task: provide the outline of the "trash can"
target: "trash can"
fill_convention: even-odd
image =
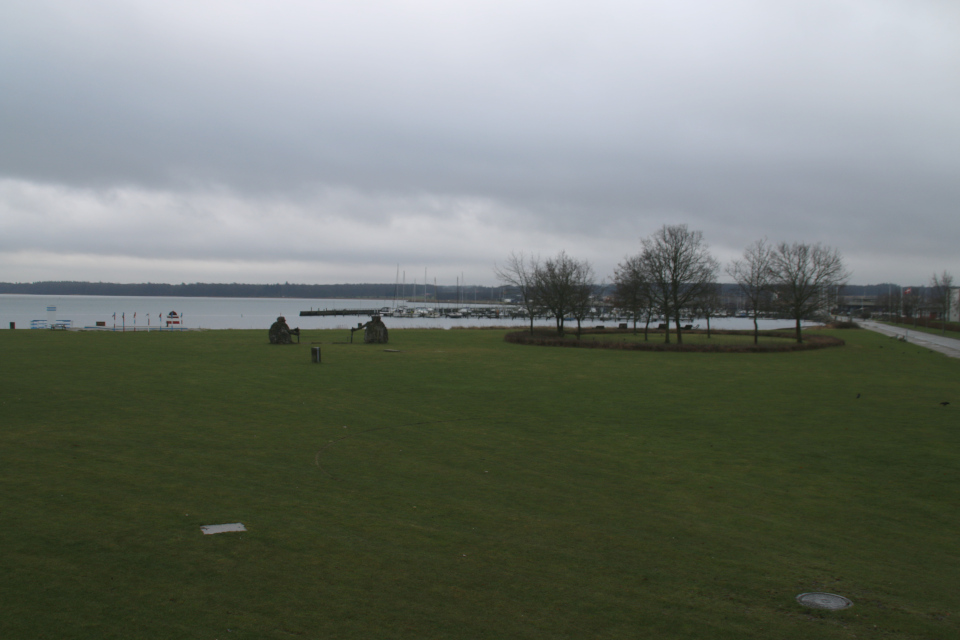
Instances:
[[[321,363],[321,351],[320,347],[311,347],[312,361],[314,363]]]
[[[9,329],[14,330],[15,328],[15,322],[10,322],[9,325]]]

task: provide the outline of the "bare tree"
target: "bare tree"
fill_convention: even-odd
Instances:
[[[628,312],[633,320],[633,332],[637,334],[637,321],[641,316],[646,315],[645,340],[653,307],[651,298],[650,283],[643,266],[642,256],[639,254],[626,257],[623,262],[618,264],[614,273],[615,294],[616,304],[619,308]]]
[[[591,264],[587,261],[579,261],[574,272],[570,312],[577,322],[577,338],[580,339],[583,321],[589,313],[594,303],[594,272]],[[602,283],[599,290],[603,289]]]
[[[530,332],[533,333],[534,317],[541,312],[541,307],[536,295],[536,274],[539,267],[539,257],[532,257],[527,260],[522,252],[510,254],[503,265],[494,265],[494,272],[500,283],[518,290],[521,303],[530,320]]]
[[[878,296],[878,304],[885,314],[888,319],[900,322],[900,311],[902,307],[902,292],[899,286],[888,285],[888,292]]]
[[[945,333],[946,324],[949,320],[951,308],[951,290],[953,286],[953,276],[944,270],[941,274],[933,274],[930,283],[932,302],[937,311],[941,316],[941,324],[942,334]]]
[[[822,311],[822,297],[828,288],[841,284],[849,277],[849,273],[845,268],[840,254],[837,250],[818,244],[810,245],[802,243],[780,243],[772,255],[771,269],[774,275],[775,285],[776,303],[796,321],[796,340],[802,343],[801,320]]]
[[[535,296],[541,307],[555,317],[558,334],[562,336],[564,332],[564,318],[572,312],[582,292],[580,287],[585,271],[592,275],[592,267],[573,258],[562,251],[556,257],[545,260],[534,272]]]
[[[675,319],[677,342],[682,343],[681,312],[703,293],[708,286],[715,281],[719,265],[710,254],[700,231],[690,231],[686,225],[665,226],[648,238],[642,239],[642,261],[650,282],[652,296],[664,314],[668,324],[671,316]],[[665,342],[669,343],[669,325],[665,335]]]
[[[922,299],[920,293],[913,287],[907,287],[903,292],[901,299],[903,314],[907,317],[913,319],[915,328],[917,325],[917,319],[922,303]]]
[[[744,251],[743,259],[734,261],[727,267],[726,271],[734,280],[744,295],[749,305],[754,325],[754,341],[757,345],[759,336],[758,321],[759,314],[768,307],[774,283],[772,267],[774,249],[768,244],[767,239],[761,239],[752,244]]]
[[[719,284],[715,283],[711,283],[705,287],[703,291],[692,303],[692,307],[694,317],[701,317],[705,319],[707,327],[707,339],[711,338],[711,327],[710,323],[711,317],[715,317],[722,306],[721,288]]]

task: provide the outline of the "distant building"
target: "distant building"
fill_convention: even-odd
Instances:
[[[878,296],[874,295],[845,295],[839,297],[838,306],[842,315],[858,314],[862,312],[872,313],[877,308],[878,300]]]

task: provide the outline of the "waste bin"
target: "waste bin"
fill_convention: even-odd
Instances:
[[[314,363],[321,363],[321,351],[320,347],[311,347],[312,361]]]

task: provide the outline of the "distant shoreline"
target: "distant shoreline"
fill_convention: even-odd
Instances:
[[[392,301],[394,297],[370,296],[353,297],[337,296],[325,296],[321,298],[314,296],[262,296],[240,295],[186,295],[174,293],[170,294],[135,294],[117,293],[113,294],[80,292],[82,293],[50,292],[37,293],[33,292],[20,292],[0,291],[0,295],[22,295],[43,297],[60,296],[122,297],[155,297],[160,298],[164,297],[179,298],[219,298],[295,300],[300,299],[349,300],[361,300]],[[406,302],[423,302],[422,298],[414,299],[408,297],[402,299]],[[428,303],[434,303],[432,297]]]
[[[304,284],[182,283],[177,285],[160,283],[118,283],[63,281],[45,281],[29,283],[0,283],[0,294],[31,295],[78,295],[144,297],[191,297],[289,299],[352,299],[387,300],[400,299],[433,303],[437,301],[487,302],[501,299],[502,288],[476,285],[464,287],[428,285],[426,301],[422,285],[389,283],[333,284]]]

